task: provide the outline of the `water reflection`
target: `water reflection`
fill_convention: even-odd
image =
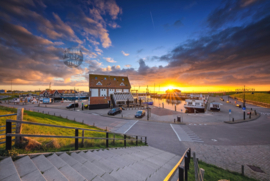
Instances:
[[[182,109],[182,112],[185,112],[185,108],[184,107],[185,101],[183,100],[179,101],[181,100],[174,100],[164,99],[152,98],[153,102],[153,106],[160,107],[162,107],[162,103],[164,104],[164,108],[171,110],[173,110],[174,112],[175,108],[175,103],[176,105],[176,111],[181,112]]]

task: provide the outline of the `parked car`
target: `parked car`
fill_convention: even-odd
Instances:
[[[224,99],[222,98],[219,99],[222,101],[224,101]]]
[[[122,108],[121,107],[117,107],[112,109],[108,112],[108,115],[114,115],[118,114],[122,112]]]
[[[145,116],[145,111],[144,110],[140,110],[136,112],[135,117],[136,118],[141,118]]]
[[[236,108],[237,107],[241,108],[242,107],[241,104],[236,104]]]
[[[230,101],[226,101],[226,103],[230,103]]]
[[[70,104],[66,107],[67,109],[71,108],[78,107],[78,103],[73,103],[71,104]]]

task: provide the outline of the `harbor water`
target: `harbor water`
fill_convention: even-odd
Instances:
[[[158,107],[162,107],[162,103],[164,104],[164,108],[167,109],[175,111],[175,104],[176,106],[176,111],[181,112],[185,113],[184,112],[186,111],[184,107],[185,101],[183,100],[176,100],[172,101],[174,100],[164,99],[152,98],[153,102],[153,106]]]

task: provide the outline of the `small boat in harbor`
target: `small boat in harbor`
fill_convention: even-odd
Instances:
[[[196,100],[186,99],[185,102],[186,100],[186,104],[184,104],[185,110],[186,108],[188,112],[193,113],[201,113],[205,112],[205,100]]]
[[[138,100],[142,99],[141,100],[143,105],[144,104],[153,105],[153,100],[150,98],[148,98],[144,96],[142,96],[138,97]]]
[[[216,111],[220,111],[220,108],[222,104],[218,102],[211,102],[210,105],[210,110]]]

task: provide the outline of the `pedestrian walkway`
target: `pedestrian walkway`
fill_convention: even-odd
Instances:
[[[115,128],[111,129],[112,132],[125,134],[127,132],[139,121],[137,120],[126,120],[128,121],[124,124],[120,124],[120,128],[119,125],[114,127]]]
[[[179,125],[171,124],[171,126],[173,130],[177,136],[180,142],[181,141],[194,142],[198,142],[202,143],[204,141],[201,139],[192,131],[186,126],[182,125]]]

